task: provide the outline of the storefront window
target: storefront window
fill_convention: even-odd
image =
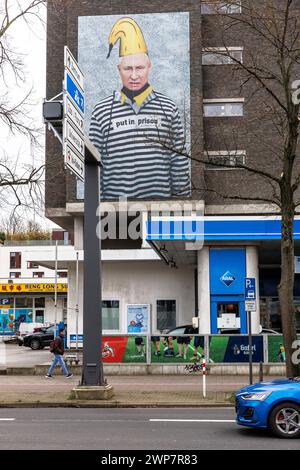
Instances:
[[[172,329],[176,327],[176,300],[158,300],[157,303],[157,329],[158,331],[162,331],[166,329]]]
[[[33,298],[27,297],[16,297],[16,308],[33,308]]]
[[[35,322],[40,323],[44,323],[44,310],[40,310],[38,308],[35,312]]]
[[[102,329],[105,330],[114,330],[119,331],[119,301],[118,301],[112,300],[114,301],[102,301]]]
[[[268,297],[260,299],[260,309],[261,323],[262,327],[267,328],[273,329],[279,332],[282,332],[281,315],[280,310],[280,306],[278,297]],[[295,298],[294,303],[296,318],[296,325],[298,330],[300,330],[300,298]]]
[[[45,308],[45,297],[36,297],[35,300],[35,308]]]

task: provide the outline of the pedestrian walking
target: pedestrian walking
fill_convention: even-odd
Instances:
[[[50,344],[50,352],[54,354],[54,357],[51,365],[46,376],[44,377],[49,378],[53,378],[52,374],[57,364],[60,364],[62,368],[63,372],[66,377],[67,378],[71,378],[73,375],[67,368],[63,358],[64,352],[64,342],[65,330],[66,329],[62,328],[59,331],[59,336],[56,337]]]

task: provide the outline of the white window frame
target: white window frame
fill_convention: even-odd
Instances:
[[[203,99],[203,116],[207,118],[224,118],[239,117],[243,117],[244,115],[244,106],[245,98],[224,98],[220,99]],[[241,103],[243,106],[243,114],[241,115],[237,115],[231,114],[233,115],[226,114],[228,115],[205,116],[205,105],[214,104],[218,105],[221,104],[230,104],[233,103]]]
[[[235,63],[230,57],[227,52],[231,53],[232,52],[241,52],[241,55],[240,62],[243,63],[243,54],[244,48],[242,47],[227,47],[229,48],[221,47],[204,47],[202,51],[202,66],[219,66],[234,65]],[[205,65],[204,60],[205,54],[214,54],[218,57],[226,57],[231,61],[227,63],[206,63]]]
[[[102,299],[101,303],[106,302],[111,302],[116,301],[114,302],[119,302],[119,319],[118,330],[107,330],[103,329],[103,335],[108,336],[116,334],[120,334],[121,330],[121,318],[122,314],[121,305],[121,300],[118,298],[106,298]],[[101,314],[102,312],[102,304],[101,306]]]
[[[219,5],[220,7],[219,9],[214,11],[214,7],[210,11],[209,9],[205,11],[205,8],[201,8],[201,12],[203,15],[224,14],[232,15],[235,14],[241,14],[242,12],[242,1],[240,0],[230,1],[211,1],[207,0],[209,1],[203,1],[201,6],[203,7],[207,7],[212,6],[212,7]],[[232,12],[228,11],[228,7],[229,8],[233,6],[238,6],[240,10],[236,11],[232,11]]]
[[[232,162],[234,157],[238,156],[238,157],[242,156],[243,158],[243,164],[247,163],[246,162],[246,150],[235,150],[231,151],[207,151],[205,155],[209,158],[214,158],[214,157],[218,158],[223,156],[226,157],[232,157]],[[207,162],[205,169],[205,171],[220,171],[220,170],[224,171],[230,170],[228,171],[237,170],[242,170],[241,168],[237,168],[234,164],[233,162],[232,167],[232,168],[227,167],[209,166],[209,162]]]

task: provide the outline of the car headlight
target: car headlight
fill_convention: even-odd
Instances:
[[[249,393],[242,395],[241,396],[242,399],[246,401],[263,401],[267,399],[270,395],[273,392],[258,392],[254,393]]]

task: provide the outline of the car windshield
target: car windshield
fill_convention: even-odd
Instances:
[[[55,329],[55,327],[53,326],[46,328],[44,331],[48,333],[54,333]]]

